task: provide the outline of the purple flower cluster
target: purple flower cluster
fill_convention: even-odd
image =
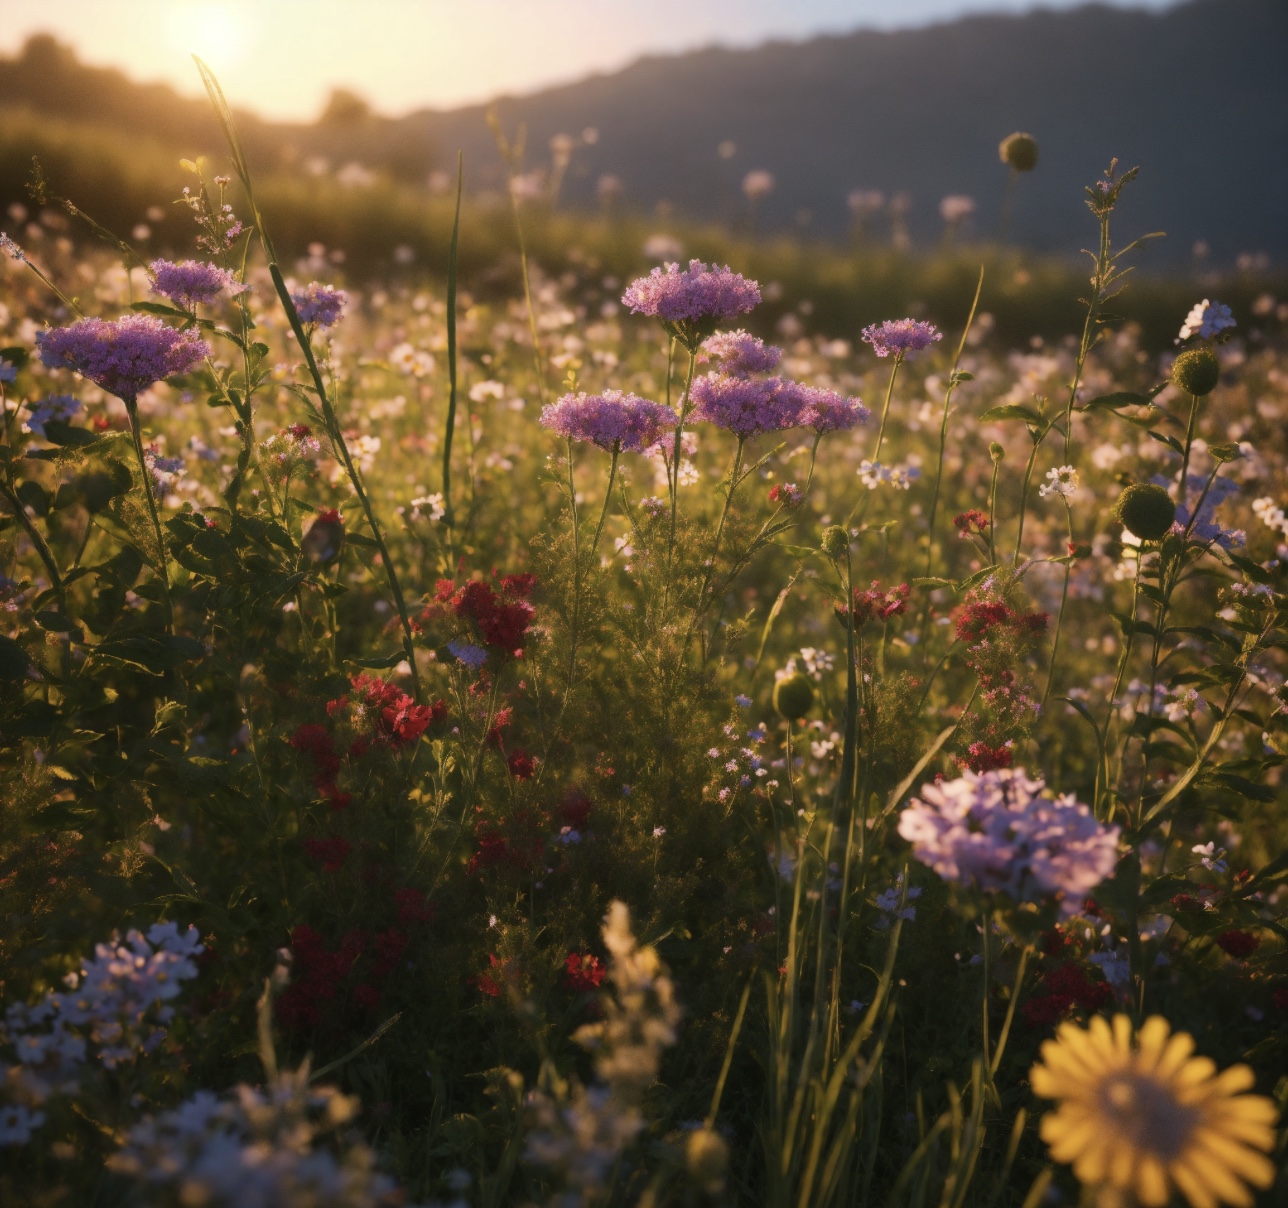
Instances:
[[[797,426],[800,409],[796,385],[779,378],[756,379],[718,374],[708,374],[694,381],[690,396],[694,405],[693,414],[695,419],[712,423],[733,433],[742,441],[756,434],[782,430]]]
[[[658,318],[695,353],[703,339],[712,333],[716,324],[749,312],[762,300],[759,285],[726,267],[707,266],[694,258],[685,271],[673,262],[652,270],[649,276],[636,279],[625,291],[622,301],[632,312]]]
[[[798,426],[811,428],[820,435],[835,431],[849,430],[866,423],[870,415],[869,410],[858,397],[847,397],[826,388],[797,385],[795,389],[799,407]]]
[[[678,418],[670,408],[628,393],[607,389],[600,395],[570,394],[543,408],[540,420],[542,426],[571,440],[590,442],[607,451],[641,452],[656,444],[665,432],[675,427]]]
[[[900,320],[888,320],[878,325],[871,325],[862,331],[862,340],[871,345],[877,356],[883,358],[893,354],[903,359],[910,359],[933,343],[942,339],[942,334],[930,323],[907,318]]]
[[[1023,769],[1007,769],[979,774],[968,772],[956,780],[922,786],[922,799],[914,799],[901,814],[898,829],[901,836],[913,845],[914,855],[945,879],[980,891],[1005,893],[1017,901],[1034,901],[1054,895],[1066,916],[1080,909],[1087,894],[1112,873],[1117,862],[1118,827],[1103,827],[1085,806],[1069,795],[1054,799],[1038,796],[1045,782],[1026,778]]]
[[[290,295],[302,323],[314,324],[327,329],[338,321],[347,302],[346,292],[315,281],[301,289],[293,290]]]
[[[212,351],[195,331],[171,328],[153,315],[131,314],[114,321],[88,317],[69,326],[38,332],[35,340],[42,360],[47,367],[73,369],[119,398],[130,400],[157,381],[189,371]]]
[[[190,260],[174,262],[159,259],[152,262],[149,268],[153,278],[153,290],[169,299],[182,309],[192,311],[199,304],[210,304],[225,290],[234,295],[243,292],[248,287],[239,283],[231,272],[208,262]]]
[[[705,340],[698,356],[699,361],[716,360],[722,372],[736,376],[747,376],[757,373],[768,373],[776,368],[782,356],[782,350],[770,345],[742,330],[730,332],[719,332]]]
[[[694,381],[691,392],[694,418],[722,427],[744,440],[756,434],[799,427],[811,427],[819,434],[850,429],[867,421],[869,412],[859,399],[846,397],[827,389],[807,386],[777,377],[760,379],[722,374],[708,374]]]

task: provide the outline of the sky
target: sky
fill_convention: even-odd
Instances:
[[[393,116],[423,107],[451,107],[612,71],[647,53],[672,53],[707,45],[748,46],[773,38],[804,38],[819,33],[921,25],[974,12],[1019,12],[1036,6],[1032,0],[2,0],[0,53],[11,54],[34,32],[51,32],[91,64],[120,67],[136,80],[168,82],[187,95],[201,92],[189,54],[198,52],[216,72],[230,100],[272,118],[311,120],[319,113],[332,86],[343,86],[362,95],[379,111]],[[1124,7],[1165,8],[1173,0],[1109,0]],[[1040,7],[1073,8],[1080,0],[1044,0]]]

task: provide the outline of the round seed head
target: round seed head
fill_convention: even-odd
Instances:
[[[838,560],[844,557],[849,545],[850,538],[845,528],[839,525],[831,525],[824,529],[821,542],[822,549],[831,559]]]
[[[1018,172],[1028,172],[1034,170],[1038,161],[1038,145],[1033,136],[1022,132],[1016,132],[1006,137],[999,145],[1000,160]]]
[[[1220,365],[1215,353],[1207,348],[1193,348],[1181,352],[1174,361],[1171,374],[1172,382],[1183,391],[1196,396],[1204,396],[1212,392],[1218,383],[1220,374]]]
[[[1127,487],[1120,496],[1114,511],[1115,517],[1134,535],[1142,540],[1159,540],[1170,530],[1175,518],[1176,508],[1166,489],[1154,483],[1137,483]]]
[[[774,688],[773,699],[774,706],[781,716],[790,721],[799,720],[808,713],[814,702],[814,690],[809,680],[804,674],[796,672],[778,681]]]

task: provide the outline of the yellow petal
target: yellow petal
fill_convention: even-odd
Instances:
[[[1133,1030],[1130,1017],[1124,1014],[1117,1014],[1113,1020],[1113,1035],[1115,1047],[1118,1052],[1125,1054],[1130,1052]]]
[[[1214,1134],[1209,1130],[1202,1130],[1195,1139],[1199,1152],[1213,1155],[1223,1168],[1227,1168],[1236,1176],[1247,1180],[1259,1186],[1268,1186],[1275,1178],[1275,1169],[1272,1163],[1262,1154],[1226,1137]]]
[[[1165,1050],[1170,1033],[1170,1026],[1164,1017],[1156,1015],[1149,1018],[1142,1027],[1138,1035],[1139,1057],[1139,1068],[1147,1072],[1153,1071],[1157,1066]]]
[[[1255,1076],[1253,1072],[1248,1066],[1240,1064],[1229,1067],[1220,1073],[1215,1079],[1213,1089],[1214,1093],[1229,1095],[1248,1090],[1255,1085]]]
[[[1230,1170],[1223,1159],[1208,1148],[1199,1148],[1188,1155],[1189,1161],[1209,1188],[1225,1203],[1240,1206],[1252,1204],[1251,1197],[1245,1186]]]
[[[1169,1186],[1165,1171],[1161,1163],[1151,1156],[1146,1155],[1142,1158],[1137,1181],[1137,1196],[1149,1208],[1163,1208],[1169,1197]]]
[[[1173,1163],[1170,1169],[1171,1177],[1182,1193],[1194,1208],[1216,1208],[1217,1200],[1205,1183],[1187,1163]]]
[[[1170,1039],[1160,1059],[1156,1072],[1160,1078],[1171,1078],[1186,1062],[1193,1052],[1195,1045],[1192,1035],[1186,1033],[1176,1033]]]

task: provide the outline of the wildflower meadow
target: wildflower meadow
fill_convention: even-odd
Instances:
[[[1119,313],[1150,243],[1118,236],[1137,169],[1088,164],[1086,263],[1069,335],[1012,345],[995,328],[991,261],[934,311],[851,317],[841,336],[812,331],[807,307],[765,320],[778,285],[657,238],[626,276],[571,253],[561,271],[527,253],[534,211],[516,155],[507,219],[515,272],[461,271],[472,200],[457,175],[445,273],[349,274],[325,246],[281,251],[217,80],[200,64],[227,154],[181,165],[188,243],[147,254],[94,219],[95,199],[35,185],[55,239],[12,224],[3,245],[0,483],[0,1201],[16,1205],[334,1206],[881,1205],[933,1208],[1286,1203],[1284,1109],[1288,1104],[1288,659],[1288,309],[1268,293],[1233,306],[1194,287],[1159,345]],[[1035,139],[1016,133],[999,150],[1016,205],[1040,159]],[[970,213],[955,196],[943,208],[951,228]]]

